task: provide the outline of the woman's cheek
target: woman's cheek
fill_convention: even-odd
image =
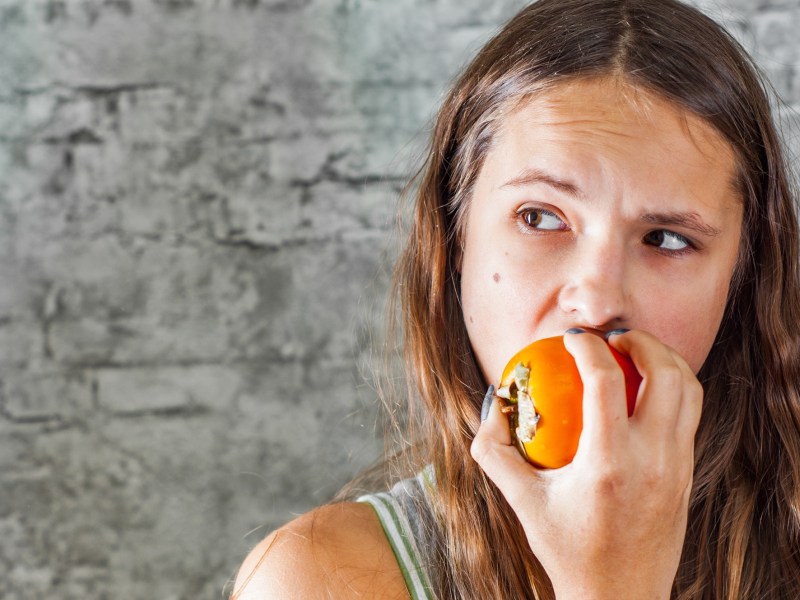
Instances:
[[[554,278],[541,278],[523,264],[517,264],[502,254],[501,258],[478,269],[465,269],[462,274],[462,305],[469,338],[485,378],[490,382],[497,378],[508,358],[521,347],[540,337],[540,326],[550,308],[545,298],[555,294],[545,294],[545,284],[550,284]]]
[[[494,353],[493,346],[497,343],[494,338],[495,326],[498,316],[494,311],[498,308],[498,303],[503,301],[504,296],[501,292],[502,283],[502,275],[500,270],[495,270],[481,277],[469,269],[465,269],[462,274],[461,289],[462,307],[464,319],[471,345],[486,380],[491,382],[491,375],[493,368],[491,358]],[[497,281],[494,280],[497,273]]]
[[[697,285],[697,281],[664,288],[654,286],[650,294],[644,294],[637,303],[636,317],[630,325],[634,328],[646,330],[675,351],[684,359],[694,373],[698,372],[707,358],[716,337],[723,313],[726,291],[720,296],[716,289]]]

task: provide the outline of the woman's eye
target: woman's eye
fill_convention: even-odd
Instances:
[[[659,248],[659,249],[671,251],[680,251],[691,247],[691,243],[684,237],[674,232],[663,230],[657,230],[648,233],[644,239],[645,243]]]
[[[562,230],[568,227],[558,216],[551,212],[543,209],[527,209],[521,212],[521,218],[526,226],[533,229],[544,230]]]

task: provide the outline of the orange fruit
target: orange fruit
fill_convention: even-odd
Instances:
[[[543,468],[559,468],[571,462],[577,449],[582,427],[582,411],[583,385],[573,357],[566,351],[562,335],[539,340],[523,348],[510,359],[503,372],[497,395],[506,398],[508,406],[515,405],[509,416],[512,435],[524,457],[534,465]],[[633,413],[638,391],[642,379],[630,358],[609,347],[625,375],[627,410],[629,418]]]

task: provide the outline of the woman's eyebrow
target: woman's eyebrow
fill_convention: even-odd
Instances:
[[[646,223],[664,227],[679,227],[691,230],[707,237],[715,237],[721,234],[721,230],[712,226],[704,221],[697,212],[684,212],[672,211],[659,213],[647,212],[642,214],[640,219]]]
[[[583,198],[584,194],[575,183],[550,174],[538,168],[527,168],[510,180],[500,186],[500,189],[510,187],[520,187],[535,184],[544,184],[552,187],[559,191],[578,198]]]
[[[705,222],[697,212],[665,211],[667,212],[647,212],[642,214],[640,220],[653,225],[664,227],[679,227],[690,230],[707,237],[715,237],[721,234],[721,230]],[[542,184],[547,185],[559,191],[579,199],[586,197],[578,185],[571,181],[558,177],[539,168],[527,168],[510,180],[501,185],[500,189],[511,187],[522,187],[527,185]]]

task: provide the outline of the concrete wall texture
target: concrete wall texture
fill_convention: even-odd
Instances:
[[[449,80],[480,43],[523,4],[520,0],[0,0],[0,597],[10,600],[40,598],[221,598],[242,557],[267,531],[326,499],[382,450],[380,419],[368,368],[370,354],[382,338],[382,305],[393,255],[392,232],[396,198],[412,168],[431,116]],[[726,22],[768,73],[788,107],[781,108],[792,147],[797,129],[791,106],[800,101],[798,73],[800,6],[797,0],[717,0],[701,2],[704,8]]]

